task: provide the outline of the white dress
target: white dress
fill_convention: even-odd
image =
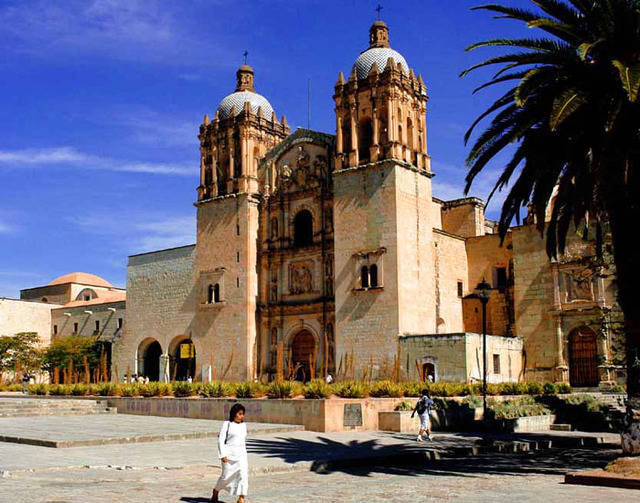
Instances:
[[[222,426],[219,436],[218,443],[218,458],[226,457],[228,461],[222,463],[222,473],[216,484],[215,489],[219,491],[225,490],[229,491],[231,495],[247,495],[248,487],[248,463],[246,447],[246,440],[247,432],[245,423],[236,423],[231,421],[225,421]]]

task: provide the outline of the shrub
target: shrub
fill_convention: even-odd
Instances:
[[[140,396],[141,389],[141,385],[137,383],[126,383],[128,384],[123,384],[119,386],[120,392],[123,397],[133,397]]]
[[[554,383],[553,383],[548,382],[543,384],[543,393],[546,395],[555,395],[556,393],[556,387]]]
[[[328,398],[332,395],[332,390],[331,386],[326,383],[324,379],[315,379],[305,384],[303,388],[303,394],[306,399],[321,399]]]
[[[572,389],[569,383],[563,382],[558,382],[560,383],[556,383],[556,393],[559,394],[567,394],[572,392]]]
[[[201,396],[208,398],[226,397],[230,396],[234,394],[234,386],[228,383],[220,381],[214,381],[202,385],[200,392]]]
[[[49,390],[50,395],[57,396],[64,396],[69,395],[71,394],[71,390],[69,385],[63,385],[59,384],[57,385],[52,385]]]
[[[151,397],[172,396],[172,389],[170,383],[153,382],[149,382],[148,384],[141,386],[140,391],[141,396],[146,397]]]
[[[336,394],[342,398],[363,398],[367,396],[368,392],[367,386],[364,383],[355,381],[349,381],[341,383],[337,385],[335,390]]]
[[[390,381],[380,381],[373,384],[369,392],[370,396],[375,397],[402,397],[404,394],[404,387],[398,384],[394,383]]]
[[[107,382],[105,383],[99,383],[95,385],[94,390],[97,395],[102,396],[121,396],[120,386],[116,383]]]
[[[302,394],[302,385],[298,382],[284,380],[286,381],[279,382],[275,381],[270,383],[267,388],[267,396],[270,398],[281,398],[279,399],[290,398]]]
[[[198,387],[194,383],[190,383],[187,381],[176,381],[171,383],[171,387],[174,397],[188,397],[196,395],[198,392]]]
[[[88,395],[90,390],[88,385],[83,383],[79,383],[71,386],[71,394],[74,396],[86,396]]]
[[[611,391],[615,393],[626,393],[626,387],[622,385],[616,385],[612,387]],[[569,390],[570,390],[570,386],[566,383],[559,383],[562,384],[569,386]],[[569,393],[572,391],[568,391],[565,393]],[[561,393],[560,390],[559,393]]]
[[[481,396],[476,395],[473,395],[469,396],[465,399],[464,403],[468,404],[468,406],[473,408],[482,407],[483,405],[483,397]]]
[[[491,407],[489,415],[496,419],[508,419],[533,416],[538,415],[546,415],[551,414],[551,411],[544,405],[535,401],[532,396],[524,396],[514,400],[508,400],[495,404]]]
[[[402,384],[403,391],[405,397],[418,397],[422,396],[422,390],[425,386],[420,384],[419,382],[406,382]]]
[[[49,388],[47,384],[34,384],[28,386],[28,390],[29,394],[36,395],[47,395],[48,393],[48,388]]]
[[[414,407],[412,403],[406,400],[404,400],[400,402],[394,407],[394,411],[413,411]]]
[[[543,393],[543,387],[542,383],[534,381],[532,381],[527,383],[527,392],[532,395],[539,395]]]
[[[239,383],[236,387],[236,394],[235,392],[237,398],[256,398],[263,397],[266,392],[265,386],[259,383],[254,383],[245,382]]]

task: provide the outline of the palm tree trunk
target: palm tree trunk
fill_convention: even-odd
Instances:
[[[636,192],[635,200],[630,197],[623,197],[610,214],[610,222],[613,241],[618,291],[618,301],[624,315],[625,323],[627,378],[627,389],[628,397],[626,417],[621,435],[623,453],[627,455],[640,455],[640,307],[636,293],[640,283],[640,249],[637,245],[637,227],[640,220],[640,205],[637,200],[638,196]]]

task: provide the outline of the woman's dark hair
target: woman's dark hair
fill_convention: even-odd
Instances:
[[[231,407],[229,415],[229,421],[233,422],[238,411],[242,411],[243,413],[245,412],[245,408],[242,404],[236,403]]]

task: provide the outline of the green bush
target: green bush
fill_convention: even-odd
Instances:
[[[612,387],[611,391],[615,393],[626,393],[626,387],[622,385],[616,385]],[[565,383],[560,383],[563,384],[567,384]],[[570,393],[570,391],[566,392],[569,393]]]
[[[88,385],[83,383],[79,383],[71,386],[71,394],[74,396],[86,396],[88,395],[90,390]]]
[[[494,404],[489,411],[489,417],[493,417],[495,419],[508,419],[541,415],[547,415],[552,413],[546,406],[541,403],[536,402],[534,398],[530,396],[524,396],[517,399],[511,400],[507,400]]]
[[[34,395],[47,395],[49,390],[49,386],[46,384],[34,384],[28,386],[28,393]]]
[[[400,402],[394,407],[394,411],[413,411],[414,407],[414,405],[410,402],[406,400],[404,400]]]
[[[363,398],[368,395],[368,391],[367,386],[365,383],[354,381],[346,381],[336,385],[335,392],[339,397],[344,398]]]
[[[214,381],[207,383],[203,384],[200,392],[201,396],[208,398],[227,397],[233,395],[235,390],[232,384],[221,381]]]
[[[140,396],[141,389],[141,385],[137,383],[126,383],[119,386],[122,397],[135,397]]]
[[[306,399],[323,399],[328,398],[332,395],[332,390],[331,386],[326,383],[324,379],[315,379],[305,384],[303,388],[303,394]]]
[[[54,385],[50,386],[49,391],[50,395],[57,396],[66,396],[71,394],[71,388],[69,385],[57,384],[58,385]]]
[[[370,396],[375,397],[400,397],[404,396],[404,386],[394,383],[390,381],[380,381],[372,384],[369,392]]]
[[[425,387],[418,382],[406,382],[402,384],[403,391],[405,397],[418,397],[422,396],[422,389]]]
[[[141,386],[140,391],[141,396],[146,397],[155,397],[172,396],[172,388],[169,383],[155,382],[150,382],[147,384]]]
[[[467,397],[466,396],[464,403],[468,404],[468,406],[473,408],[482,407],[483,405],[483,397],[481,396],[475,395],[471,395]]]
[[[539,382],[536,381],[526,382],[527,386],[527,390],[528,394],[535,395],[539,395],[543,394],[543,384]]]
[[[267,396],[270,398],[277,398],[281,399],[290,398],[302,394],[302,386],[299,382],[284,380],[286,381],[279,382],[275,381],[270,383],[267,388]]]
[[[121,392],[119,384],[110,382],[103,383],[99,383],[94,386],[94,391],[96,395],[101,396],[120,396]]]
[[[189,397],[198,394],[198,387],[194,383],[190,383],[187,381],[176,381],[171,383],[171,387],[174,397]]]
[[[265,386],[259,383],[254,383],[244,382],[237,385],[235,393],[237,398],[257,398],[265,396],[266,391]]]
[[[543,384],[543,394],[546,395],[555,395],[556,393],[556,388],[555,384],[550,382],[547,382]]]

